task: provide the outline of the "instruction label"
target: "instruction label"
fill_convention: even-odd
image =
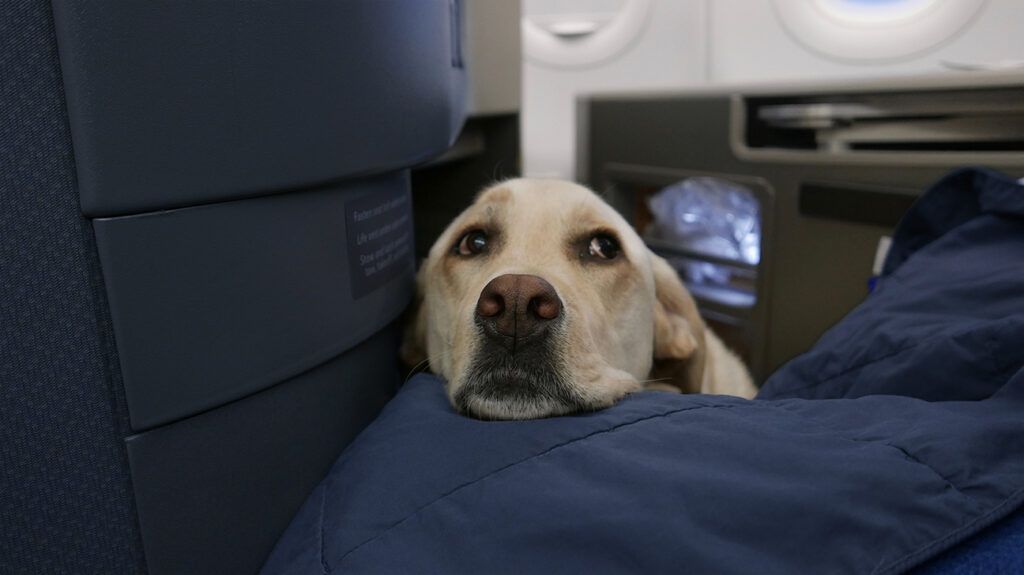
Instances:
[[[377,289],[401,273],[410,271],[414,266],[412,250],[413,236],[410,198],[407,189],[399,188],[382,193],[369,194],[346,203],[345,211],[351,284],[354,299],[359,298]]]

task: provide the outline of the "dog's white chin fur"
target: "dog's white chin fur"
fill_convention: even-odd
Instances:
[[[642,389],[642,385],[636,378],[625,372],[606,365],[587,365],[570,381],[569,390],[575,398],[575,402],[571,404],[541,396],[524,399],[491,398],[469,394],[460,409],[467,414],[481,419],[496,420],[519,420],[544,418],[598,410],[609,407],[628,394]],[[452,404],[457,405],[456,397],[463,385],[449,386],[448,395]]]
[[[567,405],[561,402],[551,400],[544,398],[532,398],[528,400],[501,400],[481,397],[476,395],[468,397],[465,407],[467,414],[480,419],[499,420],[512,420],[535,419],[564,415],[577,411],[580,407]]]

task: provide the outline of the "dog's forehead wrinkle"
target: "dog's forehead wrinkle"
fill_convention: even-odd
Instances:
[[[475,203],[494,202],[505,202],[512,199],[512,191],[515,180],[507,180],[509,181],[499,182],[483,190],[476,196]]]
[[[475,204],[477,208],[488,214],[500,212],[502,221],[509,223],[509,229],[503,230],[511,243],[529,243],[532,250],[543,249],[545,245],[556,245],[561,238],[552,235],[552,230],[558,230],[578,232],[578,220],[583,217],[594,225],[607,227],[610,223],[606,217],[602,217],[604,204],[595,194],[583,187],[573,183],[556,180],[534,179],[517,179],[504,182],[482,194]]]
[[[512,199],[527,198],[547,201],[591,197],[595,195],[589,189],[574,183],[555,179],[533,178],[520,178],[503,182],[499,187],[504,188]]]
[[[468,217],[465,226],[470,222],[475,222],[477,226],[485,228],[499,226],[502,219],[503,210],[494,204],[484,204],[479,206],[475,206],[467,211]]]

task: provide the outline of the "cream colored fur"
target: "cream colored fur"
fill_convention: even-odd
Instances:
[[[446,379],[450,398],[466,383],[469,365],[481,344],[473,313],[482,288],[492,279],[503,274],[533,274],[547,279],[563,302],[563,317],[554,344],[568,384],[590,409],[608,406],[626,394],[645,387],[752,397],[756,391],[744,366],[704,324],[691,297],[672,268],[646,247],[629,223],[590,190],[566,181],[519,179],[498,183],[480,194],[474,204],[454,220],[432,248],[419,273],[417,303],[403,345],[403,358],[411,365],[427,361],[430,369]],[[621,243],[622,255],[615,260],[592,265],[579,257],[579,241],[603,232],[612,232]],[[532,418],[564,413],[561,407],[539,403],[528,405],[475,405],[476,411],[493,418]],[[488,229],[489,238],[487,255],[465,259],[451,253],[459,238],[472,229]],[[666,377],[669,381],[649,381]]]

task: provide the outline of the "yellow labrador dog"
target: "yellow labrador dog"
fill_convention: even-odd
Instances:
[[[403,359],[411,365],[429,360],[430,369],[447,380],[447,393],[453,405],[463,413],[485,419],[528,419],[607,407],[628,393],[647,388],[666,389],[752,397],[756,392],[746,368],[703,323],[692,298],[668,263],[650,251],[632,228],[613,208],[583,186],[559,180],[516,179],[499,183],[480,193],[475,203],[453,221],[432,248],[419,273],[417,303],[403,343]]]

